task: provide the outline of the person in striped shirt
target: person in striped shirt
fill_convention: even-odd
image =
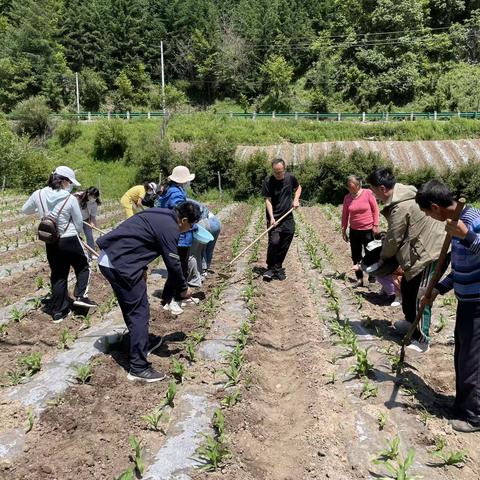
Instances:
[[[427,215],[434,219],[442,222],[446,221],[446,231],[453,236],[451,250],[451,272],[438,283],[429,298],[423,297],[422,302],[431,306],[436,296],[445,294],[453,288],[458,301],[455,328],[455,350],[454,361],[456,377],[456,395],[454,405],[454,418],[449,422],[454,429],[461,432],[471,432],[480,431],[480,210],[470,206],[465,207],[457,223],[451,221],[457,205],[449,188],[439,180],[432,180],[421,186],[416,195],[416,201],[421,209]]]

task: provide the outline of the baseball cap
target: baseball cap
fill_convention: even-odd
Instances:
[[[66,166],[60,166],[55,169],[53,173],[64,177],[71,181],[73,185],[77,186],[77,187],[81,185],[76,179],[75,172],[70,168]]]

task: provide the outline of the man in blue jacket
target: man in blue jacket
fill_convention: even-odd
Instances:
[[[199,207],[190,202],[184,202],[172,209],[152,208],[141,212],[124,221],[115,229],[98,239],[97,243],[101,250],[98,260],[101,272],[110,283],[119,303],[126,324],[130,334],[130,368],[127,379],[149,382],[159,381],[165,378],[165,374],[155,371],[147,359],[149,348],[148,330],[149,320],[149,306],[146,282],[144,276],[148,264],[161,255],[168,271],[168,278],[177,284],[183,298],[189,298],[191,293],[183,274],[177,250],[178,239],[181,233],[190,230],[200,217]]]

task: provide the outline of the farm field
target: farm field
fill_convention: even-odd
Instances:
[[[169,373],[168,380],[150,385],[127,382],[125,369],[128,338],[122,317],[110,288],[94,264],[90,296],[100,304],[90,315],[80,312],[56,326],[41,309],[41,298],[48,293],[48,271],[42,244],[35,240],[36,220],[18,215],[23,198],[7,197],[0,207],[3,234],[0,241],[0,479],[192,479],[258,480],[263,479],[340,479],[397,478],[383,462],[373,463],[383,450],[393,469],[400,470],[410,448],[409,478],[450,479],[473,479],[480,478],[478,434],[455,434],[447,424],[454,391],[453,326],[456,301],[450,296],[436,302],[434,308],[434,337],[431,351],[423,357],[407,352],[407,366],[399,376],[394,372],[402,338],[391,325],[402,317],[400,308],[383,305],[378,283],[354,290],[348,245],[341,240],[338,208],[330,205],[302,206],[296,214],[297,232],[286,261],[287,281],[264,283],[261,277],[266,248],[265,238],[230,268],[228,280],[218,274],[264,227],[263,208],[257,203],[210,202],[210,207],[222,219],[223,227],[215,252],[213,271],[196,295],[202,302],[188,307],[178,318],[164,311],[159,301],[166,271],[161,260],[150,266],[148,281],[151,312],[150,333],[166,337],[162,347],[151,355],[154,368]],[[106,229],[113,228],[123,215],[114,201],[104,203],[99,224]]]

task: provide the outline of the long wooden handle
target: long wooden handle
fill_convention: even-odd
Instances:
[[[102,234],[106,234],[106,232],[97,227],[96,226],[85,221],[83,221],[83,223],[91,228],[96,230],[100,233]]]
[[[271,230],[277,226],[282,221],[294,210],[294,206],[292,208],[277,220],[276,220],[275,224],[272,225],[266,230],[262,233],[246,247],[230,262],[229,262],[228,266],[230,266],[237,260],[265,235]]]
[[[452,234],[447,234],[444,241],[434,273],[426,289],[424,296],[427,298],[431,297],[434,288],[442,276],[443,266],[444,265],[452,238]],[[419,307],[415,321],[412,324],[409,330],[405,336],[402,344],[401,361],[403,361],[404,353],[404,347],[410,343],[411,338],[417,327],[422,317],[425,306],[424,304]],[[457,203],[452,220],[452,223],[456,224],[462,212],[465,205],[465,198],[460,198]]]
[[[82,240],[80,238],[80,241],[84,247],[86,249],[93,255],[96,257],[100,256],[99,255],[98,253]]]

